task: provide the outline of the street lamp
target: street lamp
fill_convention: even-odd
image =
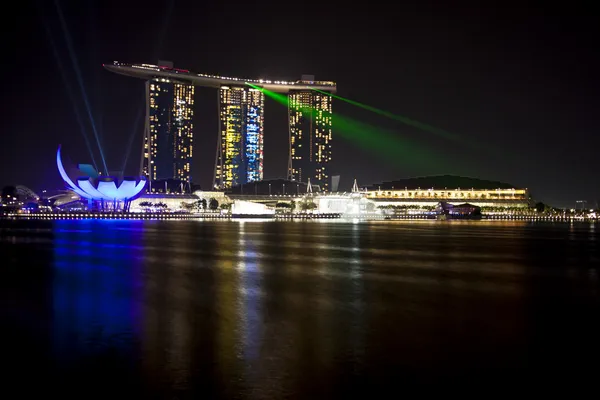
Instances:
[[[269,196],[271,196],[271,183],[268,184],[269,190]]]

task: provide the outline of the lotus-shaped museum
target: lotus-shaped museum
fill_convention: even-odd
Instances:
[[[90,202],[96,201],[105,202],[112,202],[115,208],[119,202],[119,206],[126,210],[129,202],[137,198],[142,192],[146,185],[146,179],[143,177],[137,178],[124,177],[119,184],[117,177],[101,177],[91,165],[79,165],[78,170],[87,174],[89,176],[77,177],[75,184],[66,171],[61,158],[61,149],[59,145],[56,158],[57,166],[61,176],[68,188]]]

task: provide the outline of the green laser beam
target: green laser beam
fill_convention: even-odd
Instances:
[[[434,127],[401,115],[397,115],[387,111],[365,104],[327,92],[313,88],[314,91],[330,96],[358,107],[401,122],[405,124],[419,129],[428,132],[432,133],[450,140],[462,142],[462,139],[458,136],[439,128]]]
[[[314,117],[320,112],[322,118],[330,118],[332,126],[336,133],[357,146],[368,150],[398,165],[406,165],[406,163],[421,169],[440,168],[439,161],[443,158],[427,150],[415,143],[405,138],[398,137],[398,135],[342,115],[329,113],[325,111],[309,107],[299,107],[295,110]],[[247,83],[251,87],[255,88],[284,106],[290,107],[288,96],[270,91],[261,87]]]
[[[286,106],[290,105],[289,104],[288,96],[284,95],[280,93],[276,93],[255,85],[250,83],[246,82],[246,86],[247,85],[262,92],[266,95],[280,103]]]
[[[483,143],[476,140],[463,138],[457,135],[444,130],[409,118],[404,116],[394,114],[390,112],[365,104],[328,92],[313,88],[313,90],[319,93],[324,94],[356,106],[403,123],[426,132],[432,133],[438,136],[458,144],[463,147],[467,147],[475,151],[488,153],[489,156],[499,160],[504,158],[505,156],[495,148],[487,143]]]

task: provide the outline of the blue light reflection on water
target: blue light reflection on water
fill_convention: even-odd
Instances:
[[[134,352],[137,346],[131,345],[137,341],[140,315],[139,295],[138,291],[141,286],[139,282],[142,254],[141,240],[142,234],[141,221],[60,221],[55,223],[53,299],[53,313],[54,321],[53,340],[56,359],[64,365],[75,365],[80,359],[98,356],[106,357],[107,354],[130,362],[136,359]]]
[[[3,357],[9,369],[23,375],[30,386],[40,376],[58,377],[60,391],[78,384],[76,398],[105,398],[131,388],[135,398],[307,398],[367,397],[415,384],[470,385],[475,381],[494,387],[508,383],[515,387],[539,374],[542,378],[536,388],[549,382],[595,382],[591,366],[599,358],[598,329],[594,318],[600,310],[598,283],[599,250],[597,232],[588,225],[462,222],[451,223],[390,221],[352,223],[196,221],[60,221],[41,233],[31,224],[0,237],[0,253],[4,258],[0,307],[9,339]],[[71,366],[70,370],[53,374],[54,364]],[[94,396],[104,387],[104,397]]]

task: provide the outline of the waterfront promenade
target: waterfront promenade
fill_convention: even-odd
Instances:
[[[372,220],[437,220],[437,215],[428,213],[387,215],[371,213],[367,214],[345,215],[337,213],[278,213],[272,216],[250,215],[234,215],[230,213],[213,212],[193,213],[146,213],[106,212],[102,213],[96,212],[78,212],[68,213],[9,213],[0,215],[0,219],[17,220],[206,220],[224,220],[242,218],[255,218],[281,220],[347,219]],[[554,215],[525,215],[483,214],[478,220],[493,221],[551,221],[558,222],[581,221],[598,221],[600,218],[587,216],[567,215],[560,216]],[[450,219],[473,219],[471,218],[455,218]]]

